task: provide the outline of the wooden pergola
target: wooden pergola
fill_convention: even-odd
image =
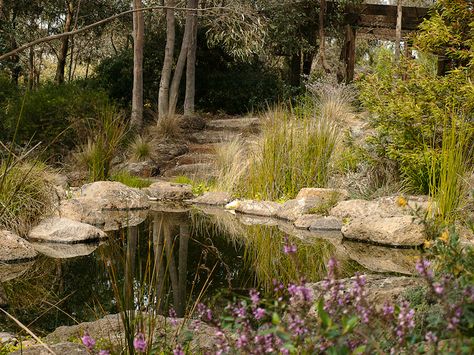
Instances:
[[[342,55],[345,66],[345,77],[346,81],[352,81],[354,76],[356,41],[356,35],[369,36],[375,39],[398,41],[403,37],[417,29],[419,25],[428,15],[429,7],[416,7],[391,5],[367,3],[362,4],[354,7],[347,7],[345,11],[345,37]],[[336,12],[336,4],[332,1],[327,1],[327,13]]]

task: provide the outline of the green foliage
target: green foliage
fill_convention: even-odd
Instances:
[[[423,51],[432,53],[443,56],[450,60],[450,69],[474,65],[474,13],[472,7],[472,1],[468,0],[440,0],[435,3],[430,15],[420,26],[420,30],[415,37],[415,45]]]
[[[376,70],[374,74],[367,75],[359,83],[362,104],[372,113],[371,118],[371,123],[378,133],[370,141],[377,155],[383,158],[388,158],[396,163],[407,188],[413,192],[429,194],[430,180],[433,162],[437,159],[443,143],[444,131],[450,127],[451,123],[467,121],[474,114],[474,86],[463,71],[454,71],[443,77],[436,77],[423,66],[414,61],[405,64],[400,70],[393,67],[389,70],[380,71]],[[403,73],[409,73],[407,80],[402,80]],[[450,122],[446,127],[445,122]]]
[[[128,124],[122,115],[117,110],[114,106],[107,105],[102,107],[96,118],[87,120],[85,129],[86,137],[86,142],[79,147],[79,151],[74,155],[78,163],[88,170],[89,176],[89,181],[95,181],[106,180],[109,176],[112,160],[123,147],[129,130]]]
[[[184,184],[191,185],[193,194],[199,196],[204,194],[205,193],[210,191],[214,184],[214,182],[212,181],[197,181],[190,178],[186,176],[177,176],[172,179],[172,182],[180,184]]]
[[[0,88],[0,114],[5,118],[1,120],[4,128],[0,134],[0,138],[6,139],[13,136],[21,109],[23,113],[17,134],[17,143],[22,144],[30,141],[48,144],[54,142],[65,148],[70,148],[75,145],[77,137],[72,130],[65,131],[72,126],[73,128],[78,127],[82,124],[82,120],[97,115],[103,105],[108,103],[108,97],[104,92],[88,87],[82,83],[70,83],[59,86],[47,84],[34,91],[28,92],[23,95],[17,94],[2,103],[1,99],[2,95],[8,95],[8,87]]]
[[[127,172],[121,171],[110,176],[110,180],[120,182],[127,186],[135,188],[143,188],[148,187],[151,185],[152,181],[147,179],[139,178],[141,177],[134,176]]]

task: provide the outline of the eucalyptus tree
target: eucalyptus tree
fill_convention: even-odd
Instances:
[[[134,50],[133,82],[132,102],[131,125],[139,130],[140,130],[143,124],[143,61],[144,39],[144,15],[142,9],[143,5],[141,0],[133,0],[133,8],[138,11],[133,12],[133,28]]]

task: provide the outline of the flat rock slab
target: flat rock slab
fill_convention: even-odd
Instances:
[[[240,213],[260,216],[269,217],[276,217],[277,213],[281,207],[279,203],[271,201],[263,201],[245,200],[240,201],[234,201],[226,205],[226,209],[233,209]]]
[[[43,243],[32,242],[32,247],[39,253],[55,259],[61,259],[72,258],[80,256],[84,256],[88,255],[92,253],[98,248],[99,244],[97,243],[66,244],[41,242]]]
[[[336,230],[340,231],[342,227],[342,224],[340,220],[336,218],[331,216],[327,217],[311,214],[306,214],[298,218],[294,223],[295,228],[300,229],[308,229],[314,231],[329,231]]]
[[[231,195],[227,192],[223,192],[211,191],[212,192],[207,192],[201,196],[199,196],[189,201],[190,202],[196,204],[200,204],[218,206],[224,206],[228,204],[232,199]]]
[[[172,183],[164,181],[160,181],[154,183],[144,190],[148,197],[153,200],[157,200],[164,201],[162,200],[176,201],[180,201],[193,198],[192,188],[190,185],[184,184]]]
[[[382,273],[391,272],[408,275],[412,275],[416,274],[415,267],[417,260],[419,260],[421,253],[419,250],[409,249],[392,248],[349,241],[346,240],[341,244],[349,258],[355,261],[370,271]]]
[[[0,263],[9,263],[25,261],[32,260],[37,256],[37,252],[33,249],[29,242],[20,237],[14,233],[6,230],[0,230]]]
[[[201,179],[204,180],[213,177],[217,175],[216,165],[209,163],[195,163],[189,164],[179,165],[175,167],[169,169],[164,172],[163,176],[167,177],[184,176],[190,177],[197,180]],[[191,196],[186,198],[192,198]]]
[[[249,117],[247,118],[221,119],[208,121],[206,125],[209,129],[220,130],[226,129],[234,131],[237,130],[245,130],[250,128],[256,125],[259,125],[260,119],[257,117]]]
[[[49,345],[50,349],[57,355],[76,355],[89,354],[85,346],[81,344],[69,342],[64,342],[56,344],[52,345]],[[23,354],[28,355],[49,355],[52,353],[42,345],[34,345],[24,349],[13,352],[11,354],[19,355]]]
[[[383,218],[375,215],[376,216],[363,217],[354,219],[342,227],[342,233],[345,238],[355,240],[375,243],[392,246],[405,246],[410,247],[422,245],[426,239],[424,226],[412,216],[400,216]]]
[[[103,231],[91,225],[66,218],[53,217],[44,220],[30,231],[29,236],[29,240],[57,243],[65,243],[72,244],[76,243],[97,241],[101,239],[105,239],[107,236]]]

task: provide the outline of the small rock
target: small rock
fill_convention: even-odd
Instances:
[[[241,213],[261,216],[270,217],[275,217],[277,213],[281,206],[280,204],[272,201],[262,201],[246,200],[240,201],[240,202],[235,210]]]
[[[195,198],[190,201],[191,203],[200,204],[210,205],[223,206],[228,204],[231,200],[231,196],[229,193],[225,192],[208,192],[200,196],[199,196]]]
[[[289,200],[284,203],[279,210],[277,214],[277,218],[278,218],[290,221],[294,221],[298,219],[301,215],[306,214],[312,209],[316,207],[320,204],[322,200],[318,198],[303,198],[299,199],[295,199]]]
[[[113,171],[119,171],[126,172],[132,175],[141,177],[146,178],[159,175],[159,168],[153,160],[149,159],[148,160],[136,162],[133,161],[129,161],[119,165]]]
[[[194,197],[191,186],[186,184],[182,184],[172,183],[164,181],[154,182],[149,188],[144,189],[149,198],[153,200],[169,200],[173,201],[190,199]]]
[[[99,209],[104,210],[120,210],[143,209],[147,209],[149,206],[149,202],[145,192],[139,189],[131,188],[119,182],[105,181],[100,181],[84,185],[81,189],[80,199],[91,199],[95,201]]]
[[[333,217],[327,217],[311,214],[303,215],[294,222],[294,226],[298,229],[308,229],[314,231],[320,231],[341,230],[342,224],[337,218]]]
[[[16,343],[17,341],[17,340],[14,334],[6,332],[0,332],[0,344],[12,343]]]
[[[349,197],[349,193],[345,190],[341,189],[319,188],[302,188],[296,197],[296,199],[310,198],[314,198],[323,201],[332,201],[330,200],[341,201],[346,199]]]
[[[424,226],[411,216],[401,216],[382,218],[376,215],[375,216],[363,217],[354,219],[342,227],[342,232],[345,238],[393,246],[417,246],[422,245],[426,237]]]
[[[6,230],[0,230],[0,262],[8,263],[31,260],[37,256],[36,252],[27,241],[15,234]]]
[[[91,225],[75,221],[70,219],[57,217],[53,217],[42,221],[39,225],[35,227],[30,231],[29,238],[31,240],[46,241],[56,243],[73,243],[97,241],[97,240],[106,238],[107,236],[103,231]]]
[[[240,205],[242,201],[240,200],[234,200],[225,205],[225,209],[228,210],[236,210]]]

